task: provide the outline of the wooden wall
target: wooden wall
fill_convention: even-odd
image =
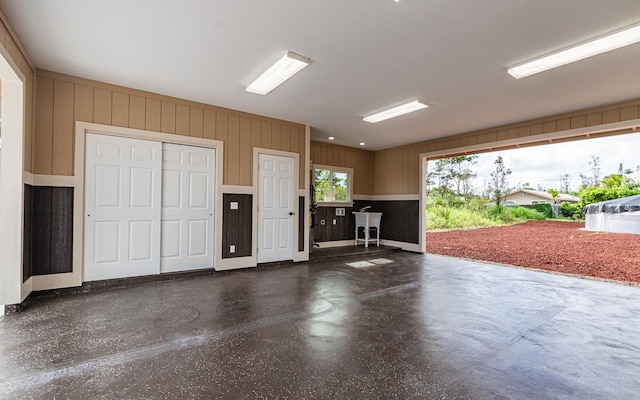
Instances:
[[[9,23],[4,13],[0,10],[0,45],[5,49],[4,54],[10,58],[10,61],[20,71],[24,78],[25,90],[25,126],[24,149],[24,171],[32,172],[33,130],[34,118],[33,119],[34,110],[35,70],[24,48]]]
[[[420,163],[419,154],[424,153],[442,151],[444,155],[451,149],[451,156],[459,154],[455,150],[467,146],[482,145],[486,144],[487,149],[491,149],[491,143],[512,139],[521,139],[531,145],[536,143],[536,135],[558,132],[574,129],[632,120],[640,118],[640,99],[637,100],[548,117],[500,127],[467,133],[376,152],[374,154],[374,188],[373,195],[419,194],[419,185]],[[539,144],[550,143],[546,140],[540,140]],[[497,145],[495,149],[501,147]]]
[[[352,148],[325,143],[312,141],[310,151],[311,160],[312,164],[316,164],[347,168],[353,168],[354,172],[353,181],[353,195],[369,195],[373,194],[373,169],[374,153],[366,150]]]
[[[300,171],[305,171],[305,127],[302,125],[203,104],[45,71],[37,70],[37,79],[34,174],[73,176],[75,121],[83,121],[159,132],[220,140],[224,142],[224,184],[251,186],[253,177],[253,147],[295,152],[300,154]],[[300,173],[299,187],[304,189],[304,174]]]

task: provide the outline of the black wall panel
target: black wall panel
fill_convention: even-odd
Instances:
[[[223,194],[223,209],[222,258],[229,258],[251,256],[252,252],[251,246],[252,236],[252,222],[253,196],[248,194]],[[238,209],[231,209],[231,202],[238,202]],[[235,253],[230,252],[230,245],[235,245]]]
[[[304,251],[304,233],[308,226],[305,220],[305,196],[299,196],[298,213],[298,233],[299,231],[298,240],[298,251]]]
[[[61,187],[35,186],[25,185],[24,250],[23,277],[25,281],[30,276],[72,272],[73,234],[73,188]]]
[[[355,236],[355,219],[351,212],[357,211],[366,206],[371,206],[369,212],[382,212],[380,239],[390,240],[408,243],[419,243],[419,225],[420,217],[418,200],[381,201],[355,200],[353,207],[345,207],[345,217],[339,217],[335,215],[335,207],[319,207],[316,214],[315,236],[318,242],[346,240],[353,240]],[[336,219],[336,225],[332,225],[333,219]],[[321,225],[321,220],[325,220],[325,225]]]

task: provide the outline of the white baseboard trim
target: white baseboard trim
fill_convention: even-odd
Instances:
[[[337,247],[354,246],[354,240],[342,240],[340,241],[319,242],[318,243],[321,249],[322,248],[330,248]]]
[[[422,253],[421,245],[419,244],[410,243],[388,240],[380,239],[381,245],[382,245],[402,248],[403,250],[408,251]]]
[[[253,255],[248,257],[226,258],[218,261],[214,268],[217,271],[222,271],[247,268],[252,268],[257,266],[256,259]]]
[[[397,201],[416,200],[420,200],[420,194],[401,194],[399,195],[354,195],[353,198],[354,200],[367,201]]]

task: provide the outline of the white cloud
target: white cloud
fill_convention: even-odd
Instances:
[[[498,156],[502,155],[506,167],[511,169],[512,173],[508,178],[509,186],[514,187],[528,182],[532,187],[536,188],[540,185],[546,188],[560,188],[562,176],[568,173],[571,179],[570,186],[571,190],[576,190],[580,182],[580,172],[591,177],[591,171],[589,165],[592,156],[600,157],[600,177],[616,173],[621,162],[624,169],[636,170],[640,164],[640,133],[554,144],[480,154],[478,158],[478,175],[474,186],[480,190],[490,178],[489,174],[494,168],[494,161]],[[633,179],[640,178],[635,171]]]

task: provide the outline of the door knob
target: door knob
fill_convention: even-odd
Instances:
[[[289,212],[290,217],[291,216],[295,214],[294,212]]]

